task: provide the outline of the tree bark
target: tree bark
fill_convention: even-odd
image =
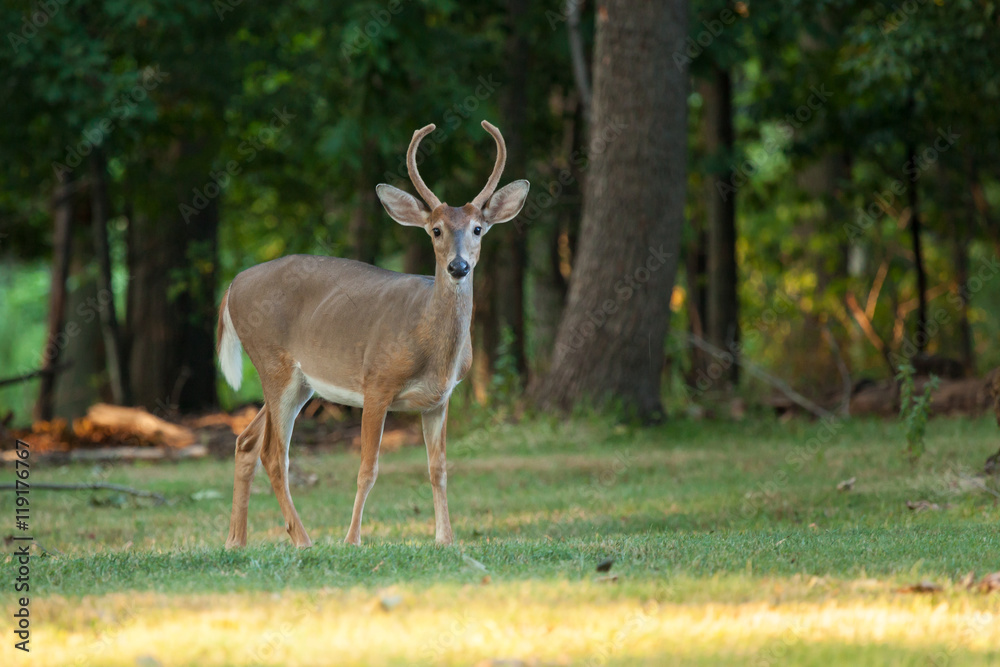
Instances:
[[[376,226],[383,210],[376,199],[377,172],[374,163],[375,146],[371,139],[363,143],[360,171],[356,185],[357,199],[351,217],[349,225],[352,258],[370,264],[376,264],[378,252],[378,238]]]
[[[923,256],[921,238],[921,223],[919,211],[919,201],[916,181],[908,189],[908,200],[910,211],[910,230],[914,255],[914,269],[916,273],[918,297],[917,322],[914,340],[918,353],[925,352],[927,341],[927,303],[926,299],[927,287],[927,279]],[[916,164],[916,148],[911,142],[907,147],[907,158],[910,164]]]
[[[710,81],[702,89],[704,100],[706,152],[710,160],[725,167],[710,174],[706,180],[707,222],[706,239],[707,243],[706,264],[707,272],[706,317],[704,323],[707,342],[734,355],[734,361],[724,370],[724,375],[734,386],[738,380],[739,366],[737,358],[740,338],[738,312],[735,207],[735,193],[722,189],[720,185],[731,186],[733,173],[732,168],[734,137],[732,120],[731,83],[728,71],[715,66]]]
[[[583,400],[603,405],[613,399],[650,421],[662,417],[660,390],[667,328],[685,198],[687,72],[675,67],[670,54],[682,49],[687,27],[687,3],[681,0],[649,3],[638,0],[610,0],[599,9],[594,62],[593,120],[590,131],[590,167],[585,194],[579,253],[573,269],[568,304],[560,325],[552,369],[531,390],[539,406],[565,408]]]
[[[54,413],[54,398],[56,378],[56,370],[62,348],[59,338],[64,325],[67,296],[66,281],[68,275],[72,241],[72,229],[76,184],[60,174],[58,184],[55,189],[53,201],[54,232],[53,237],[53,264],[46,340],[42,355],[42,369],[38,400],[35,406],[34,415],[35,420],[51,420]]]
[[[686,302],[686,307],[689,323],[689,333],[698,338],[707,340],[707,334],[705,330],[707,319],[707,261],[706,256],[707,240],[705,231],[706,221],[701,215],[695,215],[690,222],[692,229],[691,239],[685,251],[685,271],[688,292]],[[691,369],[685,381],[689,387],[702,389],[710,380],[708,373],[711,357],[702,349],[694,345],[689,345]]]
[[[527,261],[527,233],[521,225],[509,224],[497,230],[501,235],[498,258],[491,266],[495,276],[493,293],[495,306],[495,340],[490,355],[495,355],[503,328],[509,328],[514,336],[507,353],[513,357],[513,366],[523,381],[527,379],[527,364],[525,352],[525,337],[524,298]],[[508,0],[508,35],[505,45],[508,84],[504,87],[500,102],[507,156],[505,171],[509,178],[525,178],[527,169],[525,133],[527,126],[527,73],[530,59],[529,44],[521,24],[527,12],[528,0]]]
[[[214,332],[217,316],[216,285],[218,211],[217,199],[213,198],[185,222],[176,203],[190,201],[193,188],[203,186],[211,167],[202,158],[214,152],[191,142],[179,142],[169,149],[158,165],[156,175],[167,186],[144,203],[146,208],[136,213],[130,221],[129,250],[130,276],[127,319],[130,340],[129,363],[134,403],[160,414],[168,410],[195,411],[216,405]]]
[[[107,225],[110,215],[110,208],[107,184],[107,160],[101,148],[95,148],[90,159],[92,230],[94,247],[98,270],[97,280],[99,313],[101,321],[110,387],[114,402],[120,405],[128,404],[130,400],[127,372],[124,367],[124,356],[122,350],[112,282],[112,274]]]
[[[568,38],[570,49],[574,80],[579,96],[584,123],[589,125],[591,118],[592,95],[589,72],[587,66],[587,58],[584,51],[583,42],[580,32],[580,0],[565,0],[564,12],[567,18]]]
[[[968,250],[966,246],[967,233],[961,233],[952,240],[955,277],[958,287],[957,294],[959,301],[959,337],[960,359],[967,375],[971,377],[975,377],[975,357],[971,327],[969,319],[968,298]],[[958,228],[963,231],[964,224]]]

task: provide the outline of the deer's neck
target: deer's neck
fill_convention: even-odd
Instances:
[[[463,280],[457,283],[451,279],[442,268],[436,272],[432,296],[425,311],[424,324],[428,327],[431,363],[448,367],[448,373],[466,345],[470,332],[473,304],[473,277],[471,273]]]

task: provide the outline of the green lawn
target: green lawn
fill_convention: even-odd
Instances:
[[[98,468],[79,466],[33,469],[32,482],[110,480],[162,492],[171,500],[162,506],[108,492],[32,492],[32,525],[40,544],[55,555],[40,555],[32,561],[32,663],[56,665],[575,664],[856,664],[935,665],[1000,664],[1000,596],[967,591],[958,581],[970,571],[979,576],[1000,569],[1000,509],[996,482],[973,477],[1000,440],[992,420],[938,419],[929,425],[927,454],[915,467],[905,462],[896,424],[864,421],[832,425],[759,419],[740,423],[673,421],[652,429],[637,429],[588,418],[453,428],[450,449],[449,498],[457,546],[443,549],[433,544],[433,513],[422,448],[385,453],[366,512],[361,549],[341,545],[349,521],[358,462],[357,452],[326,454],[292,451],[293,468],[319,474],[318,484],[293,488],[293,498],[316,546],[302,552],[291,547],[263,470],[258,474],[250,514],[250,548],[224,552],[232,487],[232,463],[211,461]],[[903,593],[901,588],[926,580],[943,588],[930,594]],[[941,508],[914,512],[905,503],[923,499]],[[0,499],[2,516],[13,518],[13,495]],[[610,556],[614,582],[594,567]],[[837,491],[838,482],[856,476],[852,491]],[[13,644],[5,630],[4,665]],[[14,610],[6,596],[4,618]]]

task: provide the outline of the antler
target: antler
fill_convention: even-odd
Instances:
[[[505,165],[506,157],[506,148],[504,140],[498,128],[484,120],[481,126],[494,137],[497,145],[497,156],[495,165],[492,173],[486,185],[471,203],[480,209],[483,208],[496,189]]]
[[[421,177],[418,170],[416,160],[417,149],[422,139],[428,134],[434,131],[437,127],[433,124],[429,124],[423,128],[414,132],[407,154],[407,168],[412,182],[421,198],[425,201],[432,211],[442,204],[440,201],[427,186]]]

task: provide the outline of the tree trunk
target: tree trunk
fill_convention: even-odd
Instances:
[[[589,147],[591,163],[585,193],[580,245],[572,275],[568,304],[560,325],[552,369],[533,388],[532,395],[540,406],[565,408],[585,399],[601,404],[614,399],[649,421],[662,415],[660,391],[667,328],[685,198],[687,72],[675,68],[670,54],[682,49],[687,27],[687,3],[680,0],[650,3],[639,0],[610,0],[599,9],[594,62],[594,95]]]
[[[67,321],[65,331],[67,335],[61,353],[74,363],[61,373],[54,387],[53,416],[64,419],[68,422],[85,415],[90,406],[107,400],[108,391],[106,354],[99,313],[101,301],[89,241],[88,226],[85,216],[90,211],[81,202],[73,241],[74,251],[70,266],[66,305]]]
[[[130,341],[129,364],[134,402],[158,414],[170,409],[193,411],[215,406],[216,398],[214,334],[217,316],[216,283],[218,212],[217,199],[213,198],[195,215],[185,222],[176,203],[191,200],[192,187],[202,187],[211,168],[198,155],[210,155],[214,152],[187,141],[170,148],[158,166],[157,178],[168,185],[160,194],[162,200],[145,202],[148,208],[135,214],[130,221],[129,248],[130,277],[127,316]]]
[[[960,359],[967,375],[974,378],[976,374],[973,341],[968,309],[968,264],[967,233],[961,225],[959,234],[952,240],[955,277],[958,287],[957,293],[959,301],[959,339]]]
[[[533,354],[530,371],[535,375],[542,375],[548,371],[561,315],[566,303],[573,256],[572,244],[580,219],[581,188],[580,183],[582,175],[572,156],[581,154],[586,137],[582,127],[584,122],[580,103],[575,94],[567,93],[563,116],[563,136],[561,150],[550,158],[552,167],[558,175],[556,196],[546,191],[553,187],[552,182],[536,184],[529,201],[534,203],[526,207],[528,212],[521,220],[526,220],[531,238],[529,256],[529,274],[532,278],[530,330]],[[552,195],[551,205],[543,211],[538,203]]]
[[[525,276],[527,265],[527,234],[522,225],[511,224],[497,230],[501,236],[498,257],[490,266],[494,272],[495,334],[498,343],[502,329],[509,328],[514,337],[508,350],[518,374],[523,380],[527,380],[527,365],[525,351],[525,329],[524,306]],[[528,104],[526,93],[529,62],[529,45],[521,25],[527,12],[528,0],[508,0],[508,19],[509,33],[505,46],[508,84],[504,87],[500,102],[507,153],[506,172],[509,178],[526,178],[527,165],[525,136]],[[491,357],[496,354],[495,344],[490,353]]]
[[[927,342],[927,304],[926,300],[927,286],[927,279],[923,257],[921,238],[921,223],[919,211],[919,202],[916,181],[908,189],[908,194],[910,213],[910,229],[914,255],[914,268],[916,273],[918,297],[917,323],[914,340],[918,353],[924,353]],[[910,164],[916,164],[916,148],[911,142],[907,147],[907,158]]]
[[[738,313],[735,210],[735,193],[719,186],[731,186],[733,173],[732,168],[734,138],[732,121],[731,82],[728,71],[715,67],[712,72],[712,79],[703,87],[706,152],[710,160],[725,167],[713,172],[706,180],[707,224],[706,234],[707,246],[706,260],[707,272],[706,317],[703,323],[707,339],[711,344],[733,354],[735,360],[727,366],[724,375],[734,386],[738,380],[738,364],[735,359],[738,352],[739,332]]]
[[[357,199],[354,206],[349,224],[351,251],[351,258],[370,264],[376,264],[378,252],[378,238],[376,226],[382,214],[382,207],[378,204],[375,189],[378,170],[374,168],[374,144],[370,140],[363,143],[361,165],[356,186]]]
[[[110,208],[107,185],[107,163],[105,155],[100,148],[96,148],[90,158],[92,231],[94,248],[97,264],[98,308],[101,322],[110,388],[114,402],[120,405],[128,404],[130,400],[127,372],[124,367],[124,356],[122,350],[112,282],[112,275],[107,226],[110,215]]]
[[[33,416],[37,420],[51,420],[54,413],[54,398],[56,378],[55,368],[60,360],[60,354],[64,345],[60,342],[65,317],[67,294],[66,287],[71,251],[76,183],[66,179],[66,175],[60,175],[58,184],[55,189],[53,200],[54,233],[53,238],[53,267],[52,271],[47,332],[41,363],[42,371],[38,398]]]
[[[686,249],[685,256],[685,272],[688,292],[686,302],[686,307],[689,323],[689,330],[692,335],[707,340],[707,334],[705,330],[707,318],[707,260],[706,256],[707,240],[705,231],[706,221],[699,215],[695,215],[691,221],[692,229],[692,238]],[[685,383],[690,387],[705,391],[710,378],[708,374],[711,358],[706,351],[696,345],[689,345],[691,367]]]
[[[435,259],[432,245],[428,244],[424,238],[418,238],[409,240],[404,253],[404,273],[419,275],[434,275]]]

